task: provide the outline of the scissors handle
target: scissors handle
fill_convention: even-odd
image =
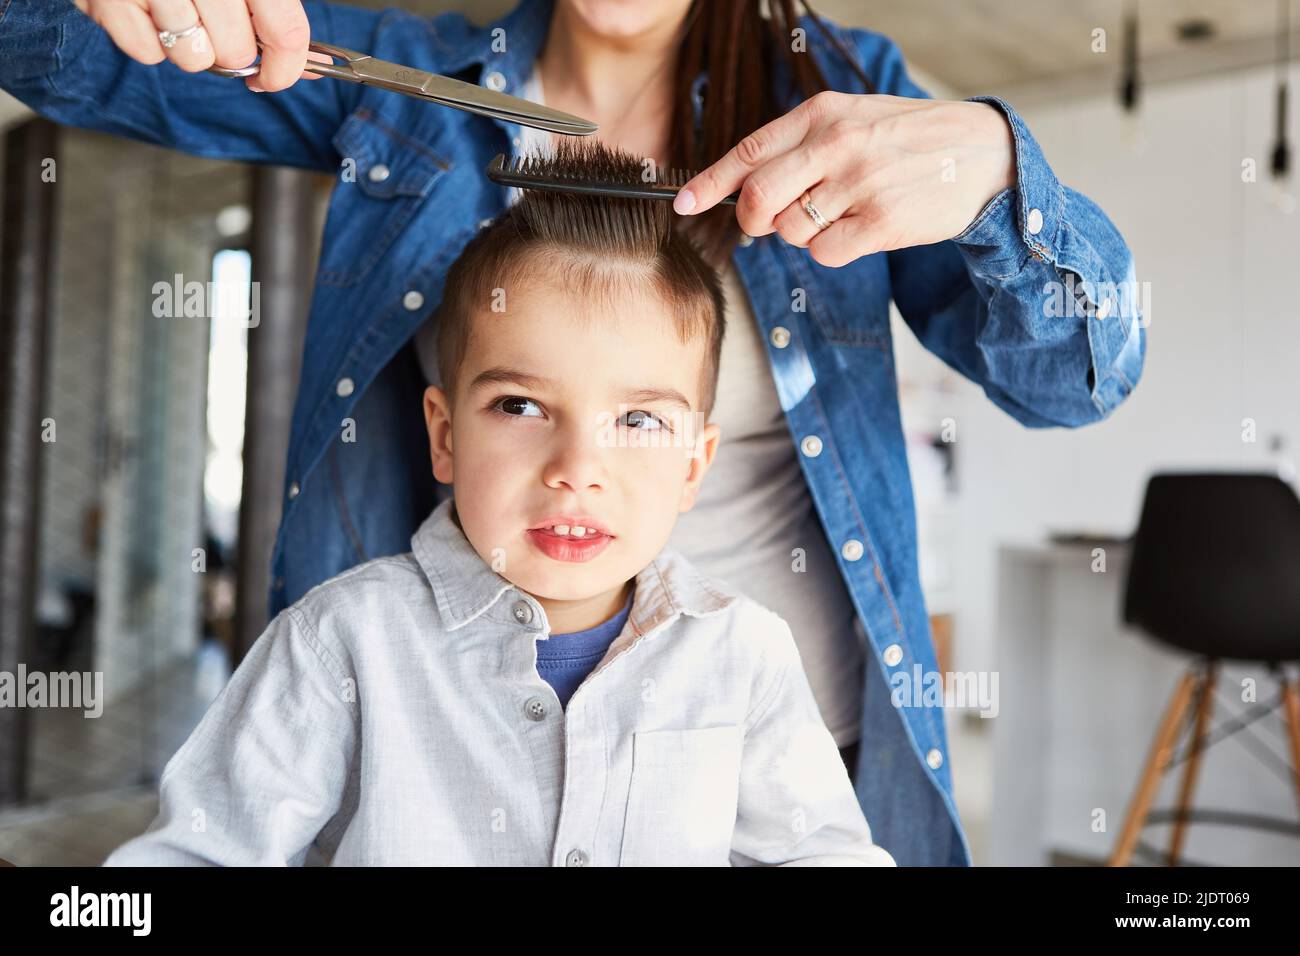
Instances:
[[[358,82],[362,79],[351,67],[352,62],[367,58],[367,55],[338,46],[318,41],[311,41],[307,49],[311,52],[323,53],[335,58],[341,58],[347,62],[346,67],[332,62],[328,63],[311,60],[307,61],[306,70],[321,75]],[[224,77],[240,78],[254,75],[260,72],[260,53],[254,64],[241,68],[225,68],[213,65],[208,71]],[[260,52],[262,44],[259,39],[258,45]]]

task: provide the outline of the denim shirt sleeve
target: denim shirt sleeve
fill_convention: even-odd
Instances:
[[[39,114],[62,124],[107,132],[209,158],[270,163],[327,171],[339,164],[331,139],[355,103],[361,87],[332,79],[303,80],[277,93],[253,93],[241,79],[183,71],[168,61],[149,66],[131,59],[114,44],[107,33],[68,0],[0,0],[0,86]],[[347,47],[367,51],[373,49],[381,13],[311,0],[303,0],[313,36]]]
[[[257,640],[188,739],[164,767],[160,783],[160,811],[145,833],[121,845],[105,861],[105,866],[302,865],[313,841],[339,814],[359,734],[355,682],[294,607],[279,613]]]
[[[1132,253],[1107,215],[1087,197],[1060,183],[1021,117],[999,96],[973,96],[966,101],[988,103],[1002,113],[1014,133],[1017,184],[993,197],[963,232],[949,241],[888,252],[894,299],[904,320],[928,349],[983,388],[991,400],[1027,427],[1077,426],[1107,417],[1134,388],[1142,372],[1145,355],[1145,338]],[[900,49],[891,40],[873,31],[853,30],[865,70],[876,78],[878,93],[929,98],[929,94],[909,79]]]

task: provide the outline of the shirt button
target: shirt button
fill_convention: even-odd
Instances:
[[[390,176],[390,170],[388,166],[382,163],[378,163],[371,167],[368,173],[368,177],[372,182],[379,183],[385,181]]]
[[[540,721],[544,719],[546,715],[546,708],[545,701],[540,697],[535,696],[530,698],[525,702],[524,711],[529,720]]]
[[[788,329],[781,326],[777,326],[772,331],[770,335],[770,340],[776,348],[785,348],[788,344],[790,340],[790,334]]]
[[[491,218],[485,218],[480,220],[477,227],[481,230],[487,227],[492,222]]]
[[[801,443],[801,449],[806,456],[810,457],[816,457],[821,453],[823,445],[821,439],[815,435],[811,435],[804,438]]]
[[[569,851],[566,855],[566,866],[586,866],[589,861],[588,855],[580,849],[574,848]]]
[[[853,561],[857,561],[862,557],[864,550],[862,543],[856,539],[850,539],[844,543],[841,549],[841,553],[846,560]]]
[[[336,392],[339,397],[348,397],[354,392],[354,381],[349,377],[344,377],[339,380],[336,386]]]
[[[943,756],[938,749],[931,749],[927,754],[926,759],[927,763],[931,769],[939,769],[943,763]]]
[[[296,498],[299,494],[300,488],[298,482],[293,482],[288,489],[288,498],[291,500]]]
[[[516,620],[520,623],[525,625],[531,623],[533,616],[533,612],[531,606],[525,601],[521,600],[514,603],[512,607],[512,612]]]
[[[742,234],[739,240],[739,245],[742,247],[748,247],[752,245],[754,238],[747,234]]]
[[[485,76],[485,85],[490,89],[494,91],[502,91],[506,86],[506,81],[504,76],[498,71],[492,71]]]
[[[901,647],[897,644],[891,644],[883,651],[883,658],[886,665],[891,667],[895,666],[902,660],[903,654]]]
[[[406,309],[412,311],[420,309],[424,302],[424,298],[421,292],[417,290],[409,290],[403,297],[403,304]]]
[[[1029,211],[1027,221],[1027,226],[1029,233],[1035,235],[1039,234],[1043,226],[1043,215],[1040,209],[1034,208]]]
[[[1097,320],[1103,320],[1110,315],[1112,307],[1112,300],[1109,298],[1105,298],[1095,312]]]

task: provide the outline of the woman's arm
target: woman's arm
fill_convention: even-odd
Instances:
[[[361,88],[353,84],[327,79],[297,83],[279,92],[253,93],[242,80],[205,72],[189,73],[168,62],[146,65],[124,54],[103,29],[67,0],[44,0],[40,3],[0,0],[0,86],[37,112],[59,123],[110,133],[211,158],[280,164],[325,171],[335,170],[339,161],[330,140],[354,106]],[[374,47],[381,13],[314,0],[303,0],[312,37],[366,52]]]
[[[314,839],[339,816],[356,747],[359,721],[355,682],[292,607],[278,614],[254,645],[187,741],[166,764],[161,780],[161,810],[145,833],[118,847],[105,861],[106,866],[237,865],[301,865]]]
[[[878,93],[822,92],[745,137],[721,159],[686,183],[673,205],[680,214],[699,214],[739,188],[736,216],[751,237],[778,232],[784,241],[805,248],[818,264],[837,268],[868,254],[887,253],[894,301],[925,347],[984,388],[990,399],[1024,424],[1075,426],[1105,417],[1132,391],[1143,369],[1145,341],[1132,255],[1116,228],[1094,203],[1059,182],[1021,119],[999,98],[935,101],[908,78],[899,48],[885,36],[865,30],[842,30]],[[829,224],[822,229],[803,205],[804,193]]]
[[[991,400],[1028,427],[1077,426],[1106,417],[1136,386],[1144,365],[1146,342],[1133,258],[1125,240],[1105,213],[1085,196],[1060,183],[1021,117],[1001,98],[980,95],[969,99],[995,107],[1012,129],[1017,183],[994,196],[964,231],[950,241],[888,251],[894,299],[904,320],[927,348],[984,389]],[[908,77],[901,52],[891,40],[865,31],[852,31],[868,72],[880,78],[882,92],[911,97],[930,97]]]

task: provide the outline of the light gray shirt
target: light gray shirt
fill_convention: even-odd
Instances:
[[[892,865],[892,856],[875,844],[832,736],[821,720],[789,629],[777,615],[708,579],[668,545],[638,574],[628,623],[565,709],[536,669],[536,641],[551,638],[545,609],[481,559],[452,519],[451,500],[440,503],[412,537],[412,552],[366,562],[312,589],[271,621],[195,730],[163,769],[160,812],[145,833],[113,851],[106,865],[299,865],[314,840],[333,865]]]

